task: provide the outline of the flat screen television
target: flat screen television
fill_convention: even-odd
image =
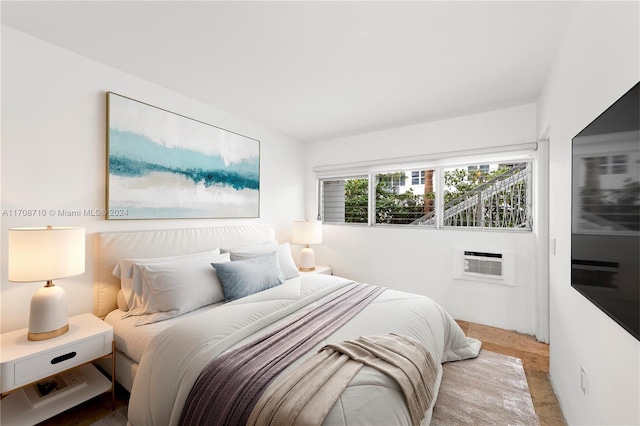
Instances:
[[[638,83],[615,102],[572,139],[572,196],[571,285],[580,293],[640,341],[640,103]]]

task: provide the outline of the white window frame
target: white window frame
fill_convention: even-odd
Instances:
[[[348,222],[324,222],[324,212],[322,211],[323,199],[324,195],[322,191],[323,187],[322,182],[325,181],[361,179],[368,179],[368,194],[371,195],[370,175],[360,173],[359,174],[329,177],[317,180],[317,186],[318,190],[317,195],[317,219],[322,221],[323,223],[340,225],[342,224],[358,226],[365,226],[369,225],[372,197],[367,198],[368,206],[367,204],[368,219],[368,223]],[[346,214],[346,207],[345,212]]]
[[[419,170],[412,170],[410,171],[411,175],[411,186],[425,184],[426,176],[425,171],[426,170],[423,169]],[[413,182],[414,177],[414,173],[416,173],[418,182],[416,183]]]
[[[480,149],[461,152],[453,152],[397,158],[388,160],[378,160],[313,167],[316,176],[316,188],[318,189],[317,204],[318,219],[322,220],[321,182],[325,180],[350,179],[361,177],[368,177],[368,223],[350,223],[328,222],[327,225],[337,225],[399,227],[417,229],[441,229],[492,230],[515,232],[531,232],[533,228],[531,224],[534,208],[532,197],[534,184],[534,178],[533,173],[537,143],[532,143]],[[443,226],[444,209],[444,170],[456,167],[466,167],[471,164],[481,164],[494,163],[507,164],[528,161],[529,184],[527,186],[527,207],[530,225],[527,229],[515,228],[475,227]],[[376,174],[406,171],[410,172],[416,170],[436,170],[437,177],[434,181],[436,220],[436,226],[403,225],[393,224],[381,224],[375,222],[375,196],[370,196],[376,193]]]
[[[628,173],[628,169],[629,157],[627,154],[617,154],[611,156],[611,174],[615,175],[626,174]]]

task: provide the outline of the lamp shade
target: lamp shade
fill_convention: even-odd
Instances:
[[[66,333],[69,329],[67,317],[66,293],[63,289],[53,284],[54,279],[69,277],[83,273],[85,269],[85,233],[84,228],[67,228],[63,227],[55,228],[50,226],[45,228],[21,228],[9,229],[8,253],[8,277],[10,281],[23,282],[46,281],[46,285],[34,293],[31,299],[29,315],[28,340],[37,341],[54,338]]]
[[[46,228],[19,228],[9,229],[8,254],[8,280],[15,282],[26,282],[45,281],[68,277],[85,273],[85,228],[67,227]]]
[[[292,234],[293,244],[318,244],[322,243],[322,223],[319,221],[294,221],[293,224]]]

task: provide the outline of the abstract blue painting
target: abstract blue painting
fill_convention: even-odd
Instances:
[[[260,142],[256,140],[113,93],[107,92],[108,123],[107,150],[108,162],[107,205],[107,219],[226,218],[259,218],[260,160]]]

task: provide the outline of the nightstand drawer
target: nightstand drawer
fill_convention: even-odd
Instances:
[[[45,352],[41,352],[36,355],[16,362],[15,365],[14,385],[17,387],[30,383],[53,374],[93,360],[105,354],[105,348],[110,347],[110,343],[106,344],[104,335],[100,335],[80,342],[76,342]]]

